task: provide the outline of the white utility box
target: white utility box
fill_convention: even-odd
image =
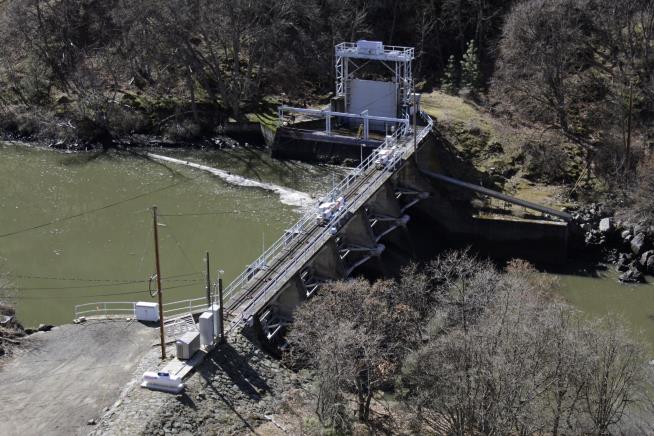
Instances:
[[[159,317],[158,304],[154,302],[137,302],[134,307],[134,314],[135,318],[139,321],[146,321],[155,322],[159,321]]]
[[[185,360],[190,359],[193,354],[200,349],[200,332],[187,332],[176,341],[176,354],[177,358],[181,360]]]
[[[210,310],[213,314],[214,330],[214,336],[216,336],[220,335],[220,318],[221,314],[220,309],[220,305],[218,304],[212,304],[214,305],[210,306]]]
[[[213,344],[214,340],[214,315],[210,310],[201,314],[199,319],[200,342],[202,347],[207,347]]]

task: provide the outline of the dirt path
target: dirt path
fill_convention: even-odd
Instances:
[[[5,435],[26,435],[58,434],[65,435],[86,434],[94,428],[86,424],[91,419],[98,419],[102,414],[118,397],[123,386],[134,377],[134,371],[142,355],[149,351],[156,340],[156,330],[133,321],[92,321],[79,325],[66,325],[56,328],[50,332],[34,334],[24,341],[25,349],[0,367],[0,434]]]

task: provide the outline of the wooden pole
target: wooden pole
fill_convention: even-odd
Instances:
[[[157,289],[159,312],[160,330],[161,352],[161,356],[162,360],[166,358],[164,327],[164,318],[162,298],[161,277],[159,251],[158,229],[157,220],[157,207],[154,205],[152,209],[153,213],[153,225],[154,231],[155,253],[157,283]]]
[[[210,270],[210,261],[209,252],[206,252],[206,286],[207,302],[208,306],[212,306],[211,295],[211,291]]]

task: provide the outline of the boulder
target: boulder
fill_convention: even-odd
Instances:
[[[647,264],[650,257],[654,256],[654,250],[651,250],[644,252],[640,257],[639,261],[641,266],[645,267]]]
[[[646,241],[646,237],[644,233],[641,232],[636,234],[630,242],[631,249],[634,254],[638,256],[642,253],[645,247]]]
[[[649,257],[645,266],[646,270],[649,274],[654,275],[654,256],[650,256],[652,257]]]
[[[620,253],[620,254],[617,261],[616,267],[617,271],[621,272],[625,272],[630,269],[630,264],[632,259],[632,255],[629,253]]]
[[[621,233],[621,238],[626,241],[630,239],[631,239],[631,231],[627,229],[628,230],[623,230]]]
[[[630,269],[619,276],[619,281],[623,283],[644,283],[644,277],[642,273],[636,268],[633,265]]]
[[[608,217],[600,220],[599,225],[599,231],[603,233],[607,233],[611,231],[613,227],[613,222],[612,218]]]
[[[55,326],[48,324],[40,324],[37,330],[39,331],[46,332],[50,331]]]

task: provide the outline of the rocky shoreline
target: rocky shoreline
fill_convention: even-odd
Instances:
[[[649,226],[642,223],[632,223],[616,218],[614,211],[602,205],[596,204],[591,204],[571,212],[577,227],[582,230],[584,247],[586,251],[600,257],[600,261],[613,265],[620,274],[619,281],[625,283],[645,283],[645,275],[654,275],[654,226]]]
[[[186,381],[187,388],[183,394],[173,395],[143,389],[136,383],[131,383],[115,404],[105,414],[91,431],[91,435],[124,434],[149,434],[162,436],[172,434],[222,434],[237,435],[251,432],[261,434],[285,434],[298,424],[289,421],[288,415],[311,416],[311,410],[301,413],[302,405],[311,404],[312,379],[309,373],[296,373],[282,365],[280,361],[264,351],[256,339],[251,335],[234,332],[229,335],[227,343],[214,350]],[[157,361],[156,349],[144,361],[151,366]],[[145,366],[139,365],[138,379]]]

